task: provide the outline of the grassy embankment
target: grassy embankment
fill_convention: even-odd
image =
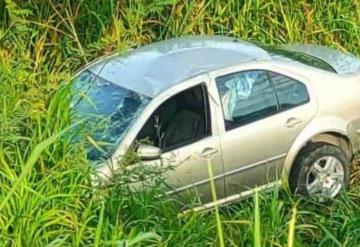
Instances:
[[[129,194],[126,186],[115,186],[106,190],[91,190],[88,183],[89,176],[83,147],[69,144],[67,107],[60,95],[52,97],[59,86],[68,80],[74,71],[98,56],[146,44],[158,40],[190,34],[223,34],[265,43],[301,42],[323,44],[360,55],[360,9],[358,0],[330,1],[321,0],[307,1],[257,0],[235,1],[206,0],[126,1],[99,1],[39,0],[17,1],[4,0],[0,2],[0,246],[126,246],[147,245],[164,246],[217,246],[221,244],[214,212],[192,214],[182,218],[176,217],[181,205],[169,199],[155,200],[156,188],[150,193]],[[340,197],[331,205],[323,205],[291,198],[287,193],[275,191],[222,209],[219,214],[225,246],[360,246],[360,186],[355,186],[347,194]]]

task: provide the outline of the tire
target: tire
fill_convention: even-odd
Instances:
[[[326,199],[331,199],[337,196],[343,190],[348,188],[350,179],[350,170],[351,160],[347,157],[346,153],[336,146],[326,143],[319,142],[317,143],[312,143],[306,146],[299,154],[295,161],[289,177],[289,183],[292,193],[321,200]]]

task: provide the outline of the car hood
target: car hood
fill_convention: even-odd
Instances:
[[[336,70],[338,74],[360,74],[360,59],[350,53],[344,52],[324,46],[307,44],[293,44],[291,45],[284,45],[280,47],[282,48],[291,51],[304,53],[318,58],[322,60],[330,65]]]

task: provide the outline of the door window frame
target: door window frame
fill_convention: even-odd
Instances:
[[[212,138],[216,135],[222,133],[221,126],[218,120],[219,120],[218,112],[216,108],[217,102],[216,96],[216,92],[213,87],[209,73],[204,73],[197,76],[187,79],[180,83],[176,83],[165,90],[156,95],[143,110],[132,126],[124,135],[125,135],[122,141],[118,145],[116,150],[106,164],[101,164],[97,169],[101,169],[104,174],[110,174],[112,170],[116,169],[119,165],[118,160],[127,153],[127,152],[132,146],[136,137],[143,126],[154,111],[165,101],[173,96],[178,93],[186,90],[192,87],[205,83],[207,89],[210,115],[212,130],[212,135],[207,138]]]
[[[222,121],[225,132],[230,131],[234,129],[249,125],[262,120],[266,119],[297,108],[311,103],[313,98],[313,93],[309,85],[309,84],[305,78],[301,79],[298,79],[285,73],[271,69],[267,68],[263,68],[259,67],[255,67],[246,69],[242,69],[234,70],[226,72],[226,68],[223,73],[219,72],[220,71],[215,72],[211,75],[212,81],[215,85],[218,101],[219,99]],[[223,107],[219,91],[217,85],[217,79],[220,77],[249,72],[256,71],[265,72],[268,80],[269,80],[272,89],[275,96],[277,106],[277,110],[275,113],[265,116],[261,118],[257,118],[256,120],[243,123],[234,124],[226,128],[225,117]],[[271,78],[270,73],[274,73],[286,77],[303,85],[304,85],[307,92],[308,97],[307,101],[301,104],[289,108],[281,109],[280,103],[278,97],[273,80]]]

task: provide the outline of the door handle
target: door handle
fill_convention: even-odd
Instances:
[[[219,152],[218,151],[217,149],[208,147],[209,148],[205,148],[201,153],[200,156],[207,159],[212,158],[214,154],[215,156],[215,154]]]
[[[298,126],[298,125],[302,123],[302,120],[294,117],[292,117],[288,119],[285,124],[285,127],[290,128],[294,128]]]

